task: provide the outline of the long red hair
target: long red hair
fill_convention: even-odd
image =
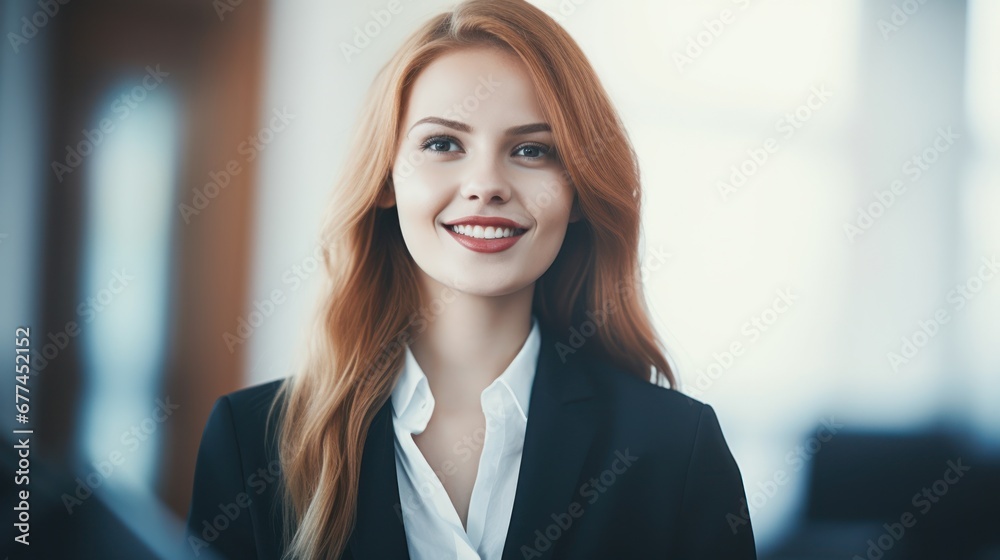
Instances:
[[[639,275],[640,179],[636,155],[611,101],[579,46],[553,19],[524,0],[469,0],[433,18],[412,35],[377,75],[361,117],[360,127],[327,213],[321,239],[327,281],[302,369],[284,382],[274,403],[280,404],[279,452],[282,471],[282,497],[286,519],[287,557],[336,559],[342,554],[354,525],[361,460],[367,431],[375,415],[389,397],[403,362],[403,344],[423,320],[415,265],[403,241],[395,207],[381,208],[377,205],[387,191],[398,140],[397,133],[409,87],[418,73],[444,52],[486,44],[510,51],[522,60],[532,80],[583,218],[570,224],[560,253],[535,285],[533,311],[542,323],[560,333],[588,321],[588,312],[610,310],[597,332],[578,350],[647,381],[677,383],[649,319]]]

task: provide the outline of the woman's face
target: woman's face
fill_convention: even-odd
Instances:
[[[469,48],[443,54],[419,73],[410,91],[401,122],[400,137],[392,171],[393,192],[381,206],[397,205],[402,235],[412,257],[423,273],[442,285],[475,295],[500,296],[529,287],[548,269],[560,250],[569,222],[579,219],[573,192],[554,149],[554,139],[538,103],[536,92],[522,62],[511,54],[488,48]]]

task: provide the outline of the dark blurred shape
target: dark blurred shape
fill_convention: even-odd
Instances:
[[[16,544],[13,537],[21,532],[16,531],[4,540],[3,555],[12,559],[65,559],[88,558],[130,559],[163,558],[125,524],[99,494],[89,496],[71,513],[63,501],[63,494],[72,495],[78,483],[74,474],[55,469],[37,457],[32,456],[30,471],[29,502],[29,523],[28,546]],[[19,501],[17,493],[25,487],[14,485],[14,476],[5,476],[3,480],[3,510],[10,512]],[[3,471],[11,474],[17,470],[17,458],[15,453],[3,453]],[[11,450],[14,444],[4,439],[4,447]]]
[[[108,501],[103,493],[97,492],[67,507],[65,500],[70,500],[78,486],[77,475],[54,467],[33,455],[30,467],[30,519],[29,546],[14,544],[13,535],[4,539],[3,556],[11,560],[30,559],[126,559],[130,560],[187,558],[191,556],[184,547],[184,543],[177,527],[165,526],[151,508]],[[10,513],[19,501],[17,492],[25,487],[13,485],[13,476],[5,477],[0,497],[4,510]],[[2,453],[3,471],[12,474],[17,468],[17,456],[13,453]],[[216,558],[209,552],[203,552],[198,558],[209,560]],[[13,444],[4,438],[4,448],[11,449]],[[127,515],[129,519],[128,524],[122,518]]]
[[[836,558],[878,560],[911,559],[982,560],[1000,558],[1000,510],[996,507],[1000,493],[1000,463],[995,456],[987,456],[948,432],[937,431],[917,434],[840,433],[828,442],[814,459],[811,468],[805,517],[796,531],[768,558],[775,560]]]

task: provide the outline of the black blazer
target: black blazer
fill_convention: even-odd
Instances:
[[[543,326],[541,348],[531,395],[522,458],[503,560],[638,558],[729,560],[756,559],[755,547],[740,470],[730,453],[713,408],[676,391],[657,386],[602,363],[579,358],[580,351],[562,358],[556,344],[569,349],[568,342]],[[281,551],[281,509],[276,497],[279,473],[271,431],[265,436],[265,418],[279,380],[236,391],[217,400],[205,428],[197,458],[193,493],[187,523],[189,549],[206,558],[205,550],[233,559],[279,559]],[[377,560],[409,558],[397,484],[390,398],[378,411],[370,427],[363,452],[356,525],[342,559]]]

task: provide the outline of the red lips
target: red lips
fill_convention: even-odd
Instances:
[[[483,238],[477,238],[458,233],[449,225],[445,227],[449,234],[459,243],[470,250],[482,253],[494,253],[506,250],[513,246],[523,236],[525,229],[517,229],[516,226],[509,226],[499,223],[496,219],[492,219],[493,223],[488,225],[493,225],[493,227],[512,227],[518,231],[509,237],[505,237],[489,239]],[[509,220],[502,220],[508,223]],[[464,225],[473,225],[468,223]]]

